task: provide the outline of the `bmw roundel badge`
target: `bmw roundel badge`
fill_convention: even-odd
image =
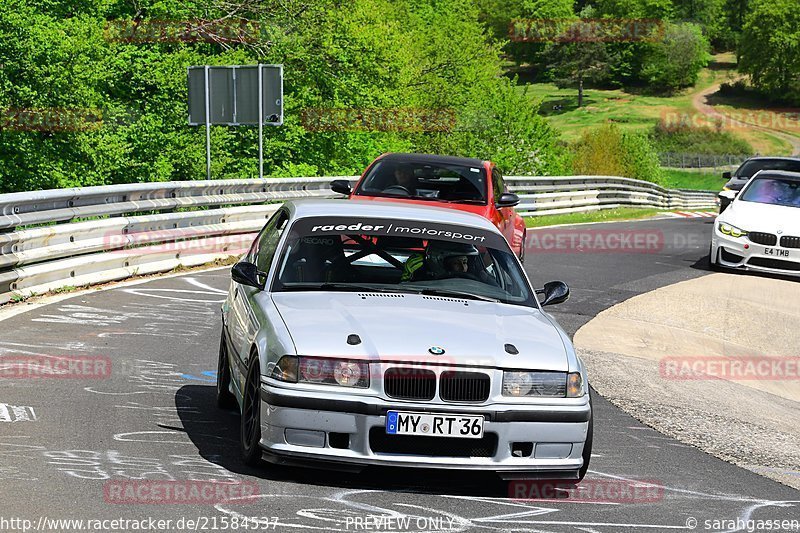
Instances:
[[[434,355],[441,355],[445,353],[444,349],[438,346],[434,346],[428,349],[429,352]]]

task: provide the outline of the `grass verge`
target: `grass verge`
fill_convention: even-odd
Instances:
[[[526,227],[531,228],[553,225],[586,223],[643,219],[651,217],[667,211],[654,208],[632,208],[622,208],[608,209],[590,212],[547,215],[525,218]]]
[[[663,185],[668,188],[675,189],[685,189],[715,191],[720,191],[725,183],[721,176],[721,172],[716,173],[706,172],[700,172],[672,169],[663,169]]]

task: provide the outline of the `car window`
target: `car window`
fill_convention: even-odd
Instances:
[[[495,201],[498,201],[501,195],[506,192],[505,185],[503,178],[499,171],[495,168],[492,172],[492,181]]]
[[[488,300],[535,307],[535,299],[525,276],[502,235],[486,230],[412,221],[380,219],[318,218],[303,218],[293,224],[284,242],[272,290],[278,292],[290,291],[339,290],[368,291],[426,294]]]
[[[748,161],[742,164],[736,172],[735,177],[738,179],[749,179],[756,173],[761,170],[779,170],[795,172],[800,172],[800,160],[780,159],[762,159]]]
[[[408,161],[379,160],[370,169],[355,191],[355,196],[404,197],[422,200],[486,204],[487,177],[482,166],[468,166],[452,164],[437,164]]]
[[[756,177],[747,186],[740,198],[742,201],[794,207],[800,207],[800,180],[784,179],[765,177]]]
[[[268,222],[255,241],[251,250],[251,261],[255,263],[259,270],[263,272],[267,272],[276,251],[278,243],[288,220],[288,214],[282,210],[276,213]]]

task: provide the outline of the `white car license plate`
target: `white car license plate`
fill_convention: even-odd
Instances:
[[[764,251],[765,255],[770,255],[780,257],[789,257],[789,250],[785,250],[773,248],[765,247]]]
[[[386,433],[397,435],[413,435],[439,437],[474,438],[482,438],[484,417],[480,416],[449,414],[434,414],[392,411],[388,411],[386,417]]]

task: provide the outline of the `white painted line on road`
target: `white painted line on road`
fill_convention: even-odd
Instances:
[[[25,406],[15,406],[3,403],[0,403],[0,422],[11,422],[34,421],[36,420],[35,410],[31,407]]]

